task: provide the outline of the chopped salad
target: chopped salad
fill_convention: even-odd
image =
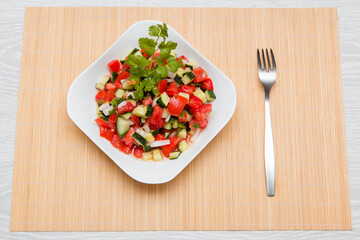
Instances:
[[[148,27],[150,37],[138,39],[139,48],[135,48],[127,55],[109,62],[108,66],[110,74],[102,77],[96,85],[98,91],[95,98],[98,106],[97,111],[98,118],[95,120],[100,129],[100,136],[109,140],[114,147],[127,154],[133,153],[135,157],[145,160],[161,161],[164,157],[177,160],[181,153],[189,149],[189,143],[194,142],[200,133],[200,130],[206,127],[208,123],[208,116],[212,111],[212,103],[216,98],[212,80],[202,68],[183,56],[178,57],[175,51],[178,44],[172,41],[167,41],[168,31],[166,23]]]

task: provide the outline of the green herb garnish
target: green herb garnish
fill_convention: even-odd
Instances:
[[[171,51],[177,47],[177,43],[170,41],[166,41],[168,34],[168,30],[167,26],[165,23],[161,24],[153,25],[149,27],[149,36],[154,38],[140,38],[138,42],[139,46],[150,57],[146,58],[142,55],[137,55],[132,52],[127,56],[126,64],[130,66],[129,72],[131,75],[129,79],[136,81],[134,95],[136,99],[140,100],[146,97],[146,93],[151,92],[158,82],[159,81],[167,77],[168,73],[168,69],[172,72],[176,72],[179,67],[181,66],[174,56],[170,55]],[[160,52],[160,56],[155,57],[155,53],[158,49]]]

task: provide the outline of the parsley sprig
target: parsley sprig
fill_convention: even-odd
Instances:
[[[175,73],[180,66],[181,68],[181,64],[175,57],[170,54],[172,50],[176,49],[178,43],[171,41],[166,41],[168,34],[168,26],[164,23],[162,24],[153,25],[149,27],[149,36],[153,38],[143,37],[138,40],[139,47],[150,57],[146,58],[142,55],[132,53],[127,56],[126,64],[130,66],[129,72],[131,75],[129,80],[136,80],[134,95],[136,99],[140,100],[144,98],[148,92],[150,92],[157,84],[161,80],[168,76],[168,70]],[[155,55],[156,51],[160,51],[160,57]]]

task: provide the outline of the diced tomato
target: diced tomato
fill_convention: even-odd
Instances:
[[[110,83],[106,83],[105,88],[108,90],[115,89],[116,87],[114,84]]]
[[[140,147],[139,148],[138,146],[134,148],[134,156],[137,158],[141,158],[143,153],[144,153],[144,149]]]
[[[161,140],[165,140],[165,136],[159,133],[155,136],[155,139],[156,141]]]
[[[179,57],[182,58],[184,60],[188,61],[188,59],[183,55]]]
[[[126,83],[129,85],[135,85],[136,83],[136,81],[134,80],[126,80]]]
[[[111,141],[114,135],[116,135],[116,133],[114,129],[108,129],[106,133],[105,134],[105,138],[110,141]]]
[[[200,128],[205,128],[207,126],[208,122],[209,121],[205,118],[204,120],[199,120],[198,123]]]
[[[195,96],[190,96],[189,103],[188,102],[189,107],[193,110],[200,108],[203,104],[203,101],[199,98]]]
[[[118,72],[120,68],[120,64],[119,60],[113,60],[109,62],[108,65],[110,71],[113,72]]]
[[[120,71],[115,81],[117,83],[119,83],[121,80],[126,79],[130,76],[130,73],[124,70]]]
[[[197,120],[194,118],[192,118],[189,123],[189,125],[190,129],[195,130],[200,126],[196,126],[193,124],[195,124],[199,125],[198,120]]]
[[[193,113],[195,118],[200,121],[206,119],[207,116],[210,112],[211,114],[212,109],[212,105],[210,104],[206,104],[204,105],[199,108],[194,110]]]
[[[131,154],[132,152],[133,146],[129,146],[125,144],[123,144],[120,149],[123,153],[127,154]]]
[[[101,127],[102,126],[106,128],[110,128],[109,123],[106,121],[100,118],[98,118],[95,120],[97,124]]]
[[[134,122],[135,126],[139,128],[141,127],[140,121],[139,117],[133,114],[130,116],[131,121]]]
[[[178,121],[184,123],[187,121],[187,113],[185,111],[181,111],[183,112],[179,115],[179,117]]]
[[[110,128],[115,129],[116,129],[116,125],[117,117],[119,115],[115,114],[112,114],[109,119],[109,124]]]
[[[207,74],[204,69],[200,68],[202,67],[198,67],[196,68],[192,71],[193,73],[196,77],[193,81],[196,83],[202,82],[203,81],[208,78],[207,75]]]
[[[135,131],[131,129],[131,130],[128,131],[125,135],[123,139],[124,143],[129,146],[131,147],[133,144],[135,140],[134,139],[132,136],[135,132]]]
[[[167,95],[171,96],[175,96],[174,95],[179,93],[179,90],[175,82],[171,82],[166,90]]]
[[[201,84],[201,87],[205,89],[211,90],[213,91],[214,89],[212,80],[209,78],[205,79]]]
[[[120,81],[118,84],[116,81],[114,84],[117,89],[123,89],[123,86]]]
[[[163,127],[164,127],[165,123],[165,119],[162,118],[163,109],[157,105],[154,108],[154,110],[151,117],[147,119],[147,123],[148,123],[150,129],[153,130],[159,129]]]
[[[106,96],[106,91],[99,91],[96,96],[95,98],[98,103],[100,100],[105,100]]]
[[[115,98],[115,93],[117,89],[116,88],[112,88],[114,89],[111,89],[108,91],[107,92],[105,100],[105,102],[110,101],[114,98]]]
[[[162,146],[161,149],[162,152],[165,157],[169,157],[169,154],[175,150],[180,142],[183,140],[184,140],[184,138],[180,138],[176,136],[169,138],[170,142],[170,144],[168,145]]]
[[[148,97],[142,100],[143,105],[152,105],[153,102],[151,96],[148,96]]]
[[[125,145],[121,139],[117,134],[114,134],[111,140],[111,144],[116,148],[120,149],[123,145]]]
[[[101,137],[105,137],[106,131],[107,133],[108,128],[104,127],[105,126],[100,126],[100,135]]]
[[[176,95],[172,97],[167,107],[168,112],[172,115],[175,116],[179,116],[183,110],[188,101],[187,98],[184,97],[179,95]]]
[[[128,102],[125,104],[125,105],[119,108],[117,108],[117,112],[120,114],[132,111],[135,107],[132,103]]]
[[[130,66],[125,63],[124,63],[122,67],[123,67],[123,70],[129,70],[130,68]]]
[[[192,95],[195,90],[195,86],[191,85],[182,85],[180,88],[180,92],[187,93],[190,95]]]
[[[149,55],[144,51],[147,49],[141,49],[141,52],[146,59]]]
[[[160,80],[158,83],[158,89],[160,93],[160,94],[164,92],[166,89],[168,83],[167,80]]]

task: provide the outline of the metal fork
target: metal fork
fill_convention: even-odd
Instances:
[[[269,197],[275,195],[275,158],[273,140],[271,121],[270,110],[269,97],[270,91],[276,80],[276,64],[274,55],[272,49],[270,49],[271,57],[271,62],[268,53],[268,49],[266,49],[266,53],[267,61],[265,59],[264,49],[261,50],[262,54],[262,60],[261,62],[260,52],[257,48],[257,56],[258,66],[259,78],[264,88],[265,92],[265,166],[266,174],[267,194]]]

